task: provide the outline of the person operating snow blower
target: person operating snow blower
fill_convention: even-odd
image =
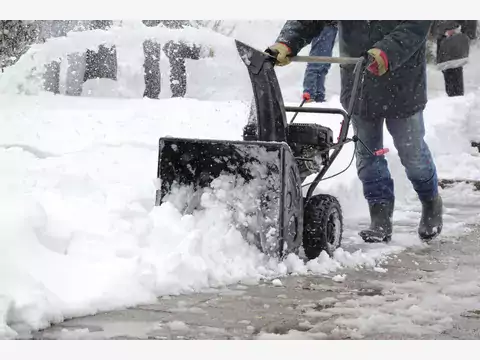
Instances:
[[[373,156],[371,152],[383,148],[383,125],[385,121],[407,175],[422,204],[422,213],[418,229],[419,237],[423,240],[430,240],[440,234],[443,226],[442,213],[442,199],[438,191],[438,183],[436,167],[431,153],[424,139],[425,132],[423,114],[427,102],[426,71],[426,43],[431,21],[338,21],[340,57],[368,57],[367,69],[352,118],[354,132],[364,145],[360,144],[356,145],[356,163],[358,176],[362,183],[364,195],[368,203],[371,221],[370,228],[358,232],[365,242],[387,242],[391,240],[392,232],[392,220],[395,200],[394,185],[385,156]],[[290,63],[290,57],[294,56],[328,25],[330,21],[292,20],[285,23],[275,43],[266,50],[276,58],[276,64],[282,66]],[[353,84],[353,65],[341,65],[341,104],[346,109]]]

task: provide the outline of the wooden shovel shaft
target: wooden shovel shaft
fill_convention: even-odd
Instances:
[[[329,63],[350,64],[355,64],[361,60],[361,58],[347,57],[336,57],[316,56],[296,56],[291,58],[292,62],[296,62],[319,63]]]

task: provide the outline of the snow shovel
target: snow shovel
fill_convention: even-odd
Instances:
[[[348,64],[353,64],[355,74],[351,101],[347,110],[334,108],[292,107],[284,106],[281,90],[275,72],[272,56],[236,40],[237,50],[247,69],[252,84],[254,97],[251,117],[244,129],[243,140],[238,141],[163,137],[159,139],[158,171],[159,186],[155,202],[157,206],[168,200],[175,189],[188,188],[196,194],[185,208],[187,212],[202,208],[201,196],[219,185],[218,180],[221,176],[227,176],[230,182],[246,187],[244,192],[257,200],[247,205],[230,205],[237,220],[236,226],[248,240],[269,256],[282,258],[293,252],[297,254],[302,244],[307,259],[315,258],[324,250],[330,255],[341,245],[343,222],[340,204],[335,197],[326,194],[312,195],[315,189],[345,144],[358,139],[347,139],[351,115],[365,68],[366,58],[295,57],[291,60],[298,62],[312,61]],[[317,124],[287,123],[286,112],[336,114],[343,117],[343,124],[336,143],[331,129]],[[317,173],[304,196],[302,189],[302,184],[306,176]],[[246,216],[239,216],[237,212],[248,207]]]

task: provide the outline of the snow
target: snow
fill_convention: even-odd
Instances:
[[[325,333],[330,333],[330,338],[361,338],[373,334],[390,334],[398,336],[413,336],[437,334],[450,328],[453,322],[453,314],[459,314],[465,309],[475,309],[478,304],[478,296],[480,292],[478,285],[473,279],[476,273],[472,273],[470,268],[469,274],[461,270],[453,274],[449,271],[439,273],[427,282],[413,281],[399,284],[383,282],[385,296],[366,296],[346,301],[342,303],[336,303],[334,307],[327,308],[318,313],[316,324],[310,329],[306,337],[316,332]]]
[[[312,340],[321,340],[326,339],[327,335],[319,332],[306,335],[304,332],[296,330],[292,330],[285,334],[276,334],[261,332],[257,338],[257,340],[307,340],[305,339]]]
[[[272,281],[272,285],[276,287],[282,287],[283,285],[280,279],[275,279]]]
[[[411,236],[394,236],[391,244],[362,244],[355,235],[356,229],[366,222],[366,207],[353,165],[339,177],[323,182],[317,191],[327,192],[338,197],[344,211],[345,223],[344,249],[338,249],[331,259],[324,253],[307,263],[292,253],[282,262],[270,259],[248,243],[231,223],[232,212],[226,200],[252,200],[252,194],[240,188],[232,192],[227,182],[221,182],[202,198],[204,209],[189,215],[181,214],[175,201],[154,207],[159,136],[171,136],[222,139],[239,139],[250,108],[251,91],[247,73],[234,48],[233,40],[206,30],[201,32],[140,28],[134,31],[114,27],[110,32],[96,31],[73,34],[35,47],[0,77],[0,200],[0,338],[13,338],[19,332],[44,328],[68,318],[153,302],[159,297],[195,292],[237,283],[252,285],[266,278],[281,285],[281,277],[290,274],[329,274],[340,280],[341,274],[332,275],[345,268],[367,268],[377,271],[382,260],[409,247],[422,247],[414,232]],[[480,92],[471,91],[463,98],[450,99],[441,95],[431,99],[425,113],[428,142],[434,153],[441,176],[448,178],[480,178],[480,160],[469,145],[469,135],[480,107]],[[112,96],[99,98],[86,94],[82,97],[53,96],[38,91],[34,81],[25,79],[32,66],[38,66],[59,56],[92,47],[105,42],[116,42],[119,55],[119,81],[115,84],[89,84],[97,94],[103,93],[102,86],[113,87]],[[186,99],[168,99],[168,84],[161,100],[140,99],[144,85],[138,83],[141,65],[139,44],[150,35],[163,40],[184,36],[215,47],[215,57],[188,63],[190,85]],[[400,224],[418,223],[419,205],[398,159],[390,136],[386,132],[384,145],[392,150],[387,156],[396,184],[398,202],[394,220]],[[478,204],[478,196],[472,195],[469,185],[458,185],[453,192],[445,192],[446,216],[445,234],[458,234],[467,222],[478,219],[478,213],[455,214],[456,203]],[[260,48],[273,42],[281,22],[257,23],[237,27],[238,38]],[[287,104],[297,104],[300,98],[303,64],[277,70]],[[411,313],[426,300],[400,293],[389,310],[379,315],[382,326],[404,319],[394,309],[399,307]],[[338,106],[338,70],[334,65],[327,81],[327,87],[331,93],[325,106]],[[368,326],[371,313],[363,313],[351,302],[348,309],[356,309],[351,319],[345,319],[337,325]],[[301,122],[319,122],[339,132],[340,119],[301,114]],[[353,146],[348,145],[340,154],[327,176],[344,169],[351,159]],[[476,292],[476,288],[458,289],[453,286],[442,290],[449,294]],[[433,311],[428,317],[438,322],[439,327],[450,319]],[[173,322],[168,325],[173,329],[184,329],[185,323]],[[31,96],[15,94],[19,86],[27,89]],[[318,329],[312,337],[322,338],[326,335]],[[162,76],[168,73],[163,59]],[[378,301],[373,297],[361,301]],[[261,37],[254,33],[255,25]],[[438,291],[434,288],[418,291]]]
[[[188,325],[181,321],[174,321],[167,323],[167,325],[171,330],[176,331],[188,330]]]
[[[332,279],[332,281],[339,282],[344,282],[346,277],[346,274],[339,274],[335,275]]]

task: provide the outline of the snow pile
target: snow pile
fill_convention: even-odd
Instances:
[[[426,140],[433,149],[438,163],[438,170],[442,177],[448,179],[480,179],[480,163],[478,160],[478,149],[471,147],[471,140],[480,139],[478,131],[474,131],[478,126],[478,117],[480,92],[478,92],[468,94],[464,97],[459,97],[449,98],[445,96],[435,100],[436,106],[428,108],[425,113],[425,117],[429,122]],[[472,126],[474,122],[477,122],[477,126]]]
[[[34,44],[29,49],[13,66],[6,68],[0,77],[0,93],[12,94],[23,93],[33,95],[41,92],[42,75],[45,71],[45,66],[53,61],[66,60],[73,54],[78,56],[88,50],[97,50],[100,45],[114,45],[119,48],[120,75],[122,75],[122,68],[130,66],[123,61],[123,56],[137,58],[135,62],[140,64],[143,60],[138,58],[143,57],[142,48],[144,41],[153,40],[165,45],[168,41],[181,41],[187,44],[194,44],[201,47],[202,57],[205,57],[209,49],[213,49],[216,58],[221,60],[223,74],[231,73],[234,69],[238,70],[241,65],[241,61],[237,54],[233,38],[225,36],[206,28],[195,28],[187,27],[183,29],[170,29],[162,26],[156,27],[148,27],[140,23],[135,26],[113,27],[107,30],[93,30],[78,32],[70,32],[66,36],[48,39],[45,44]],[[128,89],[117,90],[116,94],[120,95],[124,92],[128,93]],[[126,48],[129,54],[123,54]],[[103,79],[101,83],[110,82]],[[138,67],[135,72],[140,72]]]
[[[141,98],[144,90],[143,67],[144,56],[142,43],[148,39],[155,39],[162,45],[171,40],[179,40],[200,45],[205,53],[211,48],[214,53],[214,59],[208,57],[197,60],[186,60],[188,87],[186,96],[198,99],[219,100],[223,101],[233,99],[250,101],[252,95],[250,82],[236,49],[234,39],[238,39],[258,49],[264,49],[274,41],[285,21],[233,21],[225,25],[235,29],[229,38],[206,28],[169,29],[162,27],[146,27],[139,21],[125,21],[122,27],[114,26],[108,30],[92,30],[80,32],[69,32],[67,36],[48,39],[46,43],[33,45],[19,60],[14,66],[6,68],[4,73],[0,74],[0,93],[9,94],[41,94],[42,77],[46,65],[53,61],[62,61],[61,67],[60,92],[64,93],[67,86],[77,88],[76,79],[80,77],[85,65],[84,53],[87,49],[96,50],[99,45],[116,45],[118,69],[116,82],[109,79],[89,79],[83,86],[83,96]],[[301,85],[305,64],[298,64],[294,66],[276,70],[284,92],[284,98],[299,102],[302,93]],[[169,84],[169,62],[162,52],[160,66],[162,82],[160,98],[170,98],[171,94]],[[333,66],[327,79],[327,86],[332,95],[339,92],[339,66]],[[65,76],[67,69],[67,63],[76,74],[71,76]],[[308,54],[309,45],[300,54]],[[339,53],[335,46],[334,55]]]
[[[256,199],[252,191],[232,193],[228,182],[222,182],[202,199],[204,209],[193,214],[182,214],[172,202],[158,207],[153,207],[156,184],[157,144],[159,134],[233,138],[239,134],[249,108],[247,102],[207,103],[194,100],[130,101],[54,97],[1,97],[2,123],[0,162],[0,194],[2,199],[0,271],[3,275],[0,284],[3,336],[12,336],[14,332],[32,328],[42,328],[67,317],[84,315],[125,306],[154,301],[156,296],[183,293],[245,280],[256,281],[263,277],[276,278],[287,274],[312,272],[325,274],[345,266],[373,266],[388,253],[397,249],[388,247],[361,250],[351,253],[340,249],[332,260],[324,254],[307,264],[292,254],[283,264],[267,258],[254,246],[248,244],[239,229],[232,225],[231,217],[240,214],[231,208],[232,202],[243,198]],[[236,204],[248,205],[248,201]]]

